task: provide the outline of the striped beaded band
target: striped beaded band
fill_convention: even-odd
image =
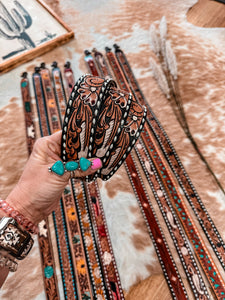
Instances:
[[[37,234],[38,233],[38,229],[37,225],[33,224],[30,220],[25,217],[20,213],[12,208],[5,200],[0,199],[0,209],[4,211],[8,216],[14,218],[17,222],[20,225],[27,231],[33,234]]]

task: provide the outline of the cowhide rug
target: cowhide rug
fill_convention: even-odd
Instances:
[[[221,28],[205,29],[194,26],[186,21],[187,10],[197,2],[195,0],[175,1],[101,0],[95,1],[61,0],[55,1],[48,0],[47,2],[55,11],[74,31],[76,36],[74,40],[5,74],[0,76],[0,130],[1,134],[0,145],[0,196],[4,199],[16,183],[22,171],[27,158],[24,119],[19,85],[21,72],[26,71],[31,75],[35,66],[45,61],[48,67],[56,59],[62,68],[65,61],[70,59],[76,78],[87,72],[84,62],[83,50],[95,47],[103,53],[105,45],[111,47],[115,43],[119,44],[126,54],[146,98],[168,134],[194,185],[221,234],[225,239],[225,199],[215,184],[213,179],[204,166],[180,127],[166,99],[159,89],[152,75],[149,64],[149,58],[152,54],[149,44],[149,28],[152,23],[158,24],[162,16],[166,17],[168,24],[168,35],[177,58],[179,83],[186,114],[191,131],[206,159],[224,187],[225,177],[225,112],[224,100],[225,90],[224,77],[225,69],[224,65],[225,29]],[[123,166],[108,183],[99,183],[112,242],[126,299],[172,299],[169,291],[142,216]],[[0,292],[0,299],[36,300],[45,299],[38,245],[37,241],[28,258],[21,262],[16,273],[9,276]],[[185,275],[180,266],[180,271],[185,282]],[[153,200],[151,189],[147,187],[150,196]],[[174,249],[171,240],[168,244]]]

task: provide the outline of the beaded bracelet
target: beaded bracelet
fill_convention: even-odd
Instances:
[[[11,217],[16,220],[18,224],[22,226],[25,230],[33,234],[37,234],[38,232],[38,226],[34,224],[20,213],[12,208],[5,200],[0,199],[0,209],[1,209],[10,217]]]

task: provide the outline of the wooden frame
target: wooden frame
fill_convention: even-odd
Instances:
[[[1,0],[0,27],[0,73],[4,73],[21,64],[31,60],[47,52],[60,45],[64,44],[74,37],[74,33],[46,4],[41,0],[16,0],[10,4],[15,6],[10,10],[4,5],[3,0]],[[38,27],[32,26],[30,25],[34,23],[38,24],[38,18],[41,22],[40,24],[44,33],[42,39],[39,40],[37,46],[32,40],[32,32],[34,35],[36,39],[35,32],[40,36],[41,32]],[[30,14],[28,10],[29,6],[33,9],[35,7],[39,9],[33,17]],[[53,34],[47,32],[47,30],[51,23],[52,29],[50,30],[57,32]],[[5,52],[11,47],[11,52],[7,54],[7,53],[1,52],[5,45]],[[9,0],[4,0],[8,7]],[[46,19],[40,17],[41,12]],[[22,49],[17,50],[19,44]],[[29,35],[24,30],[31,32]],[[28,29],[28,26],[35,29]],[[24,5],[27,1],[28,5]],[[12,33],[15,35],[10,35]]]

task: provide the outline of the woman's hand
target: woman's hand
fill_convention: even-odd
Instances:
[[[60,198],[66,186],[71,175],[68,171],[61,176],[49,172],[48,168],[52,166],[56,161],[60,160],[61,144],[61,130],[50,136],[38,139],[35,143],[33,150],[18,183],[6,199],[7,203],[22,214],[31,221],[36,224],[37,224],[51,213],[55,209]],[[76,170],[75,172],[76,178],[83,177],[95,173],[101,166],[101,161],[99,166],[99,162],[97,168],[91,167],[86,171]]]

